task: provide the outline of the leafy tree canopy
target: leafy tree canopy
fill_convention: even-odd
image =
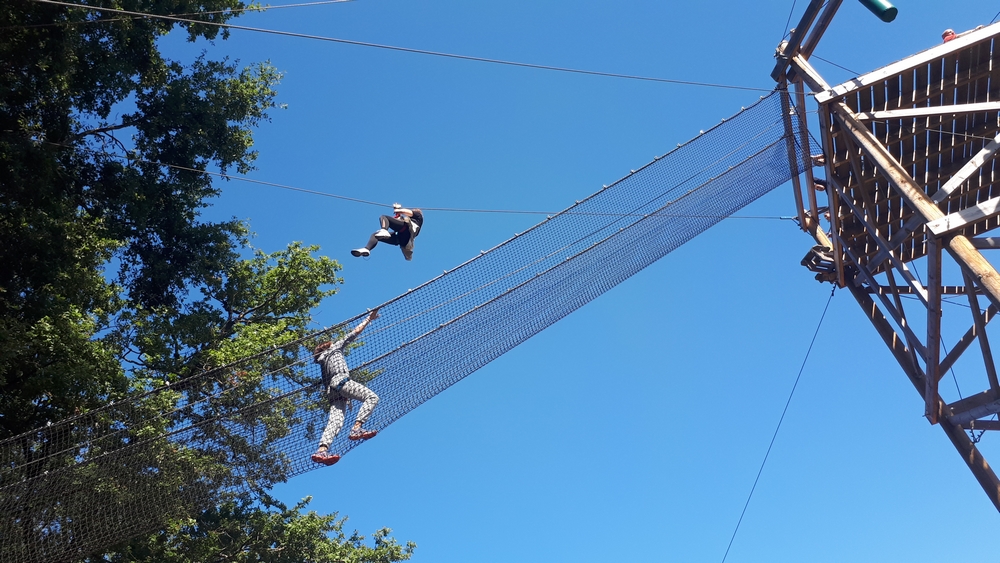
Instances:
[[[267,62],[248,65],[203,54],[192,61],[169,60],[159,49],[157,40],[171,31],[185,33],[190,42],[225,38],[227,33],[211,23],[224,23],[248,6],[235,0],[85,0],[86,4],[145,13],[178,14],[207,23],[188,24],[23,0],[11,0],[0,4],[0,440],[16,437],[51,422],[86,413],[137,391],[171,383],[307,334],[313,307],[337,290],[339,263],[317,254],[318,247],[296,243],[271,254],[249,247],[249,226],[241,220],[204,221],[200,213],[219,192],[208,171],[248,173],[254,167],[253,132],[273,111],[280,73]],[[226,496],[219,506],[176,521],[152,537],[140,538],[101,557],[108,561],[396,561],[408,558],[414,546],[403,547],[379,530],[372,548],[342,533],[342,519],[303,512],[305,503],[289,509],[258,491]],[[284,480],[281,465],[262,450],[240,471],[261,476],[264,484]],[[205,450],[186,452],[164,446],[156,456],[175,455],[174,464],[211,470]],[[19,463],[46,456],[69,444],[23,439]],[[198,390],[179,387],[173,405],[189,402]],[[147,435],[158,428],[130,428],[129,436]],[[270,431],[281,432],[281,421],[269,421]],[[147,404],[148,409],[169,408],[168,404]]]

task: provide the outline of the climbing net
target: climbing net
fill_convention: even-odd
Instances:
[[[782,92],[777,91],[701,135],[537,225],[379,307],[380,317],[361,334],[348,356],[353,378],[366,384],[381,398],[367,426],[381,430],[419,405],[634,274],[797,174],[789,165],[787,139],[782,118]],[[167,520],[191,515],[242,491],[265,490],[275,482],[320,467],[309,460],[325,424],[329,406],[320,388],[320,372],[310,353],[313,346],[349,330],[365,313],[309,337],[36,430],[0,442],[0,562],[77,560],[132,537],[160,529]],[[342,455],[357,445],[343,430],[329,449]]]

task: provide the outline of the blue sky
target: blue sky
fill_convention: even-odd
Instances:
[[[813,242],[790,221],[730,219],[428,402],[332,466],[298,477],[276,491],[288,504],[312,494],[314,509],[349,516],[348,528],[368,533],[383,525],[419,546],[413,561],[721,561],[830,292],[798,263]],[[255,134],[260,157],[254,179],[375,201],[425,207],[560,210],[753,103],[762,92],[665,84],[509,67],[235,30],[229,41],[189,46],[168,39],[171,53],[186,57],[203,48],[248,63],[267,59],[285,74],[277,101],[288,104]],[[920,399],[849,294],[837,292],[727,561],[879,561],[994,560],[997,513],[944,434],[923,419]],[[554,66],[770,89],[774,52],[793,4],[789,1],[732,2],[564,1],[487,3],[451,1],[358,0],[341,4],[274,10],[238,19],[241,25]],[[254,245],[271,252],[295,240],[317,245],[344,265],[345,285],[318,310],[317,323],[329,326],[412,288],[537,222],[531,215],[429,213],[412,263],[390,248],[378,248],[368,260],[349,256],[375,227],[379,208],[231,180],[205,216],[247,218],[257,234]],[[944,27],[963,30],[991,22],[1000,3],[900,1],[897,21],[885,25],[853,0],[847,0],[815,54],[862,73],[938,44]],[[744,215],[785,216],[793,214],[791,189],[785,185],[746,209]],[[852,74],[818,60],[814,63],[831,84]],[[1000,464],[997,438],[988,435],[982,445],[987,458]],[[956,373],[975,392],[980,374]],[[795,5],[793,27],[807,3]]]

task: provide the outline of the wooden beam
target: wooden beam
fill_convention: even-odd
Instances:
[[[973,223],[1000,215],[1000,197],[996,197],[976,204],[927,223],[928,229],[935,235],[940,236],[949,232],[961,230]]]
[[[977,431],[987,431],[985,430],[993,431],[1000,430],[1000,420],[975,420],[964,423],[960,425],[963,429]]]
[[[924,377],[919,367],[913,364],[906,348],[869,295],[862,289],[849,282],[846,286],[851,292],[915,388],[922,393],[925,385]],[[949,438],[997,510],[1000,511],[1000,481],[990,466],[960,425],[952,422],[943,416],[939,421],[939,425]]]
[[[926,349],[914,333],[900,312],[896,310],[886,296],[875,294],[873,295],[877,295],[885,310],[889,312],[896,324],[902,331],[907,344],[919,354],[926,362]],[[856,257],[849,247],[845,247],[845,254],[850,260],[852,264],[857,270],[857,276],[863,278],[862,281],[870,286],[875,286],[877,283],[868,271],[861,267]],[[850,281],[845,285],[849,287],[855,284]]]
[[[786,143],[786,148],[791,170],[797,170],[799,166],[796,149],[792,119],[792,110],[787,80],[782,79],[778,89],[781,102],[784,131]],[[792,182],[797,215],[800,227],[804,230],[808,229],[806,219],[799,174],[792,174]],[[811,185],[807,188],[813,190]]]
[[[803,41],[799,51],[806,59],[813,53],[821,37],[826,31],[839,8],[843,0],[829,0],[816,22],[810,34]]]
[[[904,323],[909,326],[901,296],[899,291],[900,287],[897,283],[891,267],[885,270],[886,277],[891,289],[891,294],[894,301],[895,309]],[[918,364],[918,360],[914,346],[909,348],[913,364]],[[909,286],[904,286],[908,289],[913,289]],[[879,299],[885,299],[881,297]]]
[[[915,388],[922,394],[925,384],[925,377],[918,364],[912,361],[912,357],[909,350],[899,335],[893,328],[875,302],[867,292],[853,283],[848,283],[844,286],[849,290],[898,363]]]
[[[919,214],[915,214],[904,224],[903,228],[897,231],[891,236],[887,242],[887,248],[881,250],[874,256],[870,262],[873,268],[878,268],[892,255],[891,251],[897,248],[912,234],[915,229],[924,224],[924,219]]]
[[[964,286],[940,286],[942,295],[963,295],[967,293],[967,288]],[[879,285],[868,289],[871,293],[885,294],[889,294],[893,293],[893,287],[883,285]],[[917,293],[911,286],[895,286],[896,292],[903,295],[911,295]]]
[[[995,316],[998,309],[991,305],[982,317],[981,327],[976,324],[975,319],[973,326],[969,328],[965,334],[959,339],[945,359],[941,361],[939,372],[942,375],[948,371],[965,351],[972,342],[978,338],[985,336],[985,327],[992,319]]]
[[[885,250],[889,247],[875,227],[865,220],[864,214],[847,195],[838,178],[832,176],[828,181],[828,188],[833,187],[836,191],[837,197],[848,206],[859,219],[872,241],[881,249]],[[914,289],[914,293],[925,305],[927,300],[926,289],[909,269],[905,263],[890,253],[889,258],[895,267],[905,279],[908,285]],[[872,282],[871,286],[878,286],[876,282]],[[870,269],[866,269],[870,277]],[[858,267],[863,268],[858,261]]]
[[[973,278],[985,292],[992,304],[1000,308],[1000,275],[992,265],[982,255],[979,251],[974,248],[967,237],[959,235],[949,239],[947,247],[949,252],[962,267],[966,269]]]
[[[827,195],[830,208],[831,226],[835,264],[837,272],[837,283],[838,287],[844,287],[846,282],[843,259],[843,242],[838,234],[840,230],[839,218],[835,204],[838,197],[833,186],[835,176],[833,172],[832,163],[834,152],[829,111],[828,106],[820,106],[818,114],[821,129],[823,150],[826,157],[825,169],[827,180]]]
[[[1000,135],[996,135],[992,141],[985,146],[974,156],[968,161],[954,174],[949,179],[941,188],[931,196],[931,200],[935,203],[939,204],[949,197],[955,190],[968,180],[971,175],[982,168],[986,161],[993,157],[1000,148]]]
[[[941,44],[916,55],[901,60],[838,85],[825,92],[818,93],[816,97],[817,102],[822,104],[834,98],[855,92],[865,87],[927,64],[940,59],[1000,33],[1000,22],[962,36],[947,43]]]
[[[812,214],[818,221],[819,217],[818,205],[814,185],[813,165],[811,159],[812,148],[811,147],[806,114],[806,102],[803,84],[801,80],[797,80],[794,84],[794,89],[796,97],[796,116],[799,122],[799,145],[804,156],[805,161],[804,168],[809,203]]]
[[[940,405],[938,399],[938,382],[940,378],[940,355],[941,295],[940,291],[941,273],[941,249],[939,241],[932,237],[928,237],[927,266],[928,288],[927,311],[927,333],[925,361],[926,365],[925,371],[926,375],[924,395],[925,401],[925,416],[932,425],[938,422]]]
[[[878,168],[880,172],[901,194],[908,204],[927,221],[938,219],[944,216],[943,212],[935,205],[896,160],[890,155],[885,147],[879,143],[861,122],[856,119],[848,106],[842,102],[832,104],[832,113],[849,139],[858,145],[872,163]]]
[[[990,390],[986,390],[963,398],[959,400],[946,405],[944,412],[948,418],[960,413],[986,405],[996,400],[996,399]]]
[[[811,0],[809,6],[807,6],[799,23],[793,30],[788,42],[781,45],[775,55],[777,62],[771,74],[772,79],[776,82],[780,82],[784,79],[786,70],[788,66],[788,60],[797,53],[801,43],[816,17],[823,4],[823,0]]]
[[[1000,149],[1000,135],[998,135],[982,149],[960,169],[936,192],[931,197],[932,202],[939,204],[946,199],[977,170]],[[905,223],[903,228],[892,236],[888,242],[890,249],[895,249],[923,223],[923,218],[918,215],[914,215]],[[881,250],[872,260],[876,267],[880,266],[889,255],[887,251]]]
[[[851,283],[846,285],[889,349],[915,388],[922,393],[925,386],[924,376],[919,367],[912,363],[908,351],[868,293]],[[1000,512],[1000,480],[959,424],[951,422],[948,418],[942,417],[939,421],[939,425],[949,438],[993,504]]]
[[[963,424],[970,421],[992,415],[1000,412],[1000,399],[996,399],[987,403],[978,405],[956,413],[947,418],[954,424]],[[991,395],[993,393],[987,392]]]
[[[1000,511],[1000,481],[990,466],[961,426],[952,423],[947,419],[941,418],[940,425],[950,439],[997,510]]]
[[[972,238],[971,241],[973,245],[976,249],[996,249],[1000,248],[1000,237],[981,237],[977,238]]]
[[[1000,102],[982,102],[974,103],[908,108],[857,113],[857,118],[863,121],[872,120],[888,120],[927,117],[948,116],[969,113],[992,112],[1000,111]]]
[[[853,116],[849,108],[842,101],[831,104],[834,108],[833,115],[840,123],[844,132],[859,146],[878,168],[880,172],[902,195],[914,210],[930,222],[941,218],[945,215],[926,195],[901,166],[873,136]],[[959,263],[967,268],[984,289],[992,303],[1000,307],[1000,276],[995,269],[972,245],[967,236],[957,235],[948,240],[947,249]],[[990,28],[1000,29],[1000,24],[996,24]]]
[[[806,59],[799,54],[791,58],[791,66],[795,69],[797,77],[801,79],[815,92],[822,92],[827,90],[831,87],[829,85]]]
[[[985,328],[996,309],[992,304],[987,310],[985,314],[981,312],[973,281],[966,270],[961,270],[969,292],[969,302],[973,316],[974,324],[979,340],[988,379],[994,395],[1000,398],[1000,384],[997,376],[996,369],[987,334]]]

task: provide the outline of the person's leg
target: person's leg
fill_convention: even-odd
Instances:
[[[391,229],[397,232],[404,231],[408,231],[408,226],[406,222],[398,218],[382,215],[380,218],[380,224],[382,229]]]
[[[331,406],[328,421],[320,440],[320,448],[329,447],[342,429],[345,417],[346,401],[342,396],[330,401]]]
[[[382,215],[379,219],[382,228],[371,235],[367,244],[361,248],[351,250],[351,254],[356,257],[364,257],[369,256],[371,252],[379,242],[397,246],[401,245],[397,231],[402,228],[407,234],[406,223],[393,217]],[[388,231],[390,227],[394,231]],[[406,244],[405,240],[402,244]]]
[[[329,447],[342,428],[344,421],[344,413],[346,406],[346,400],[342,397],[338,396],[338,398],[330,401],[331,406],[328,421],[321,438],[317,452],[311,455],[311,461],[329,466],[337,463],[340,459],[339,455],[329,453]]]
[[[343,395],[351,399],[362,401],[362,405],[360,409],[350,435],[349,439],[367,439],[375,436],[377,432],[363,429],[363,425],[369,418],[377,404],[379,399],[377,395],[371,390],[365,386],[352,380],[345,383],[341,391]]]

